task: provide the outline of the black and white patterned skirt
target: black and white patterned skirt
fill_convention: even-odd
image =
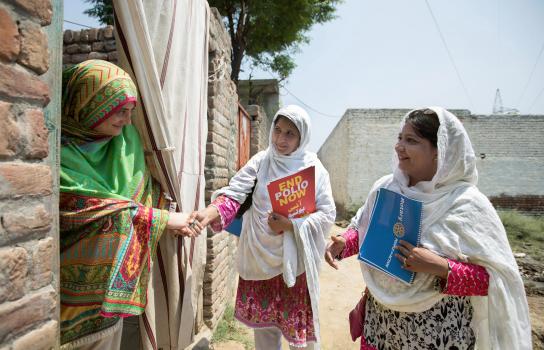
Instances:
[[[390,310],[379,303],[369,295],[366,306],[366,312],[364,334],[367,344],[372,345],[379,350],[422,350],[426,349],[441,350],[469,350],[474,349],[476,338],[470,325],[473,315],[473,310],[469,297],[449,296],[445,297],[430,309],[419,313],[407,313]]]

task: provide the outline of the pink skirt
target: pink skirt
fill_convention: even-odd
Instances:
[[[305,272],[297,277],[295,285],[291,288],[286,287],[281,274],[268,280],[250,281],[239,278],[235,309],[235,316],[239,321],[252,328],[277,327],[290,344],[301,347],[306,346],[306,342],[315,342],[316,340],[313,322],[313,316]]]

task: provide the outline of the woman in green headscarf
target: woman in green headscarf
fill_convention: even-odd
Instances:
[[[137,89],[128,74],[114,64],[99,60],[89,60],[65,70],[63,80],[60,192],[60,248],[61,342],[64,348],[120,348],[121,318],[140,314],[144,311],[151,263],[155,256],[158,241],[165,230],[186,236],[198,235],[202,227],[193,217],[184,213],[169,213],[167,209],[169,204],[165,199],[158,184],[151,177],[144,160],[144,153],[138,132],[131,124],[131,114],[137,102]]]

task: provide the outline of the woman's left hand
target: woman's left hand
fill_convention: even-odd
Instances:
[[[444,279],[447,278],[449,267],[447,259],[440,256],[423,247],[416,247],[406,241],[400,240],[398,245],[395,248],[400,252],[395,254],[397,258],[401,263],[403,268],[410,271],[427,273],[438,276]]]
[[[291,220],[280,214],[276,213],[270,213],[268,217],[268,224],[273,231],[278,234],[282,234],[286,231],[293,231],[293,226]]]

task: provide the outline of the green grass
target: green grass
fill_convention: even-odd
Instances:
[[[501,219],[506,230],[511,247],[514,252],[523,252],[540,262],[544,262],[544,218],[524,215],[516,211],[506,210],[500,210],[498,212]]]
[[[246,328],[240,325],[234,318],[234,310],[233,306],[229,304],[226,308],[222,318],[219,323],[213,335],[212,340],[212,344],[215,344],[232,340],[243,344],[246,350],[254,349],[254,342],[252,334],[249,333]]]

